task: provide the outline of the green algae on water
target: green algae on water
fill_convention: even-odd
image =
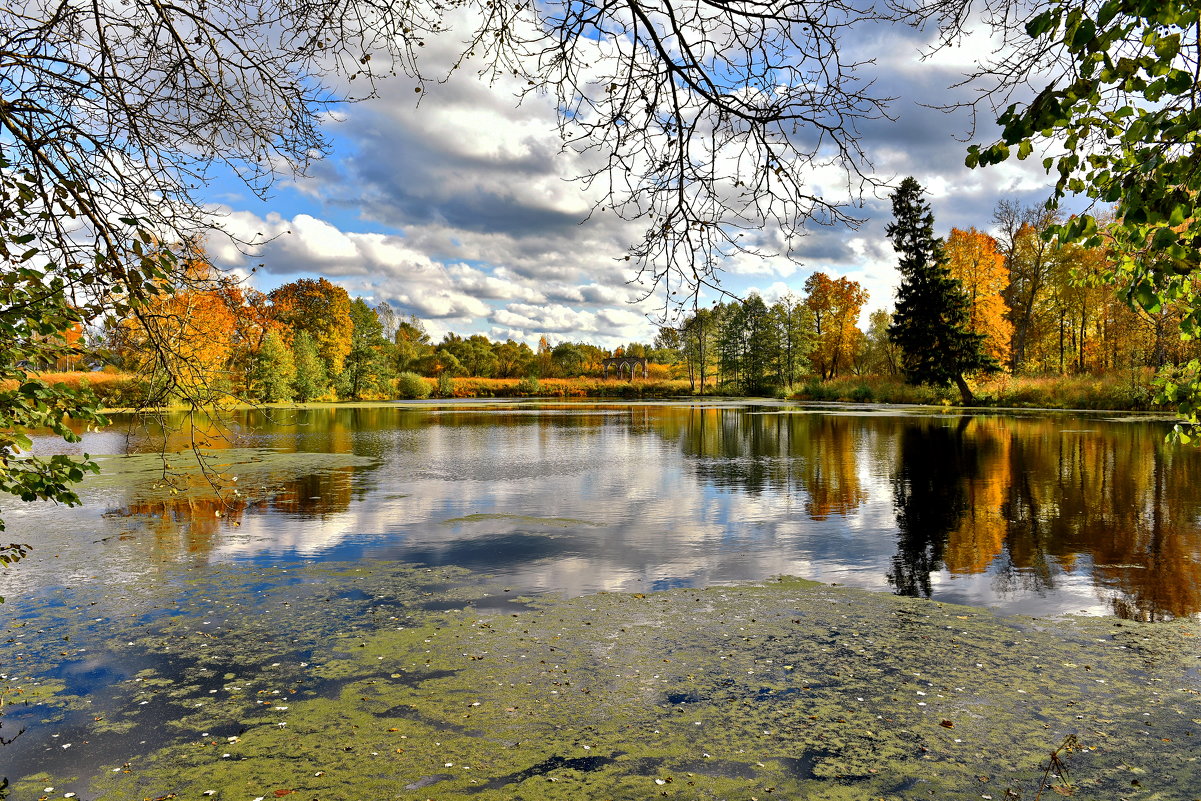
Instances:
[[[1193,738],[1200,736],[1195,620],[1152,626],[1105,619],[1042,620],[998,617],[983,610],[787,580],[766,585],[538,599],[496,608],[473,607],[468,589],[462,610],[421,611],[413,589],[340,633],[325,635],[304,664],[269,653],[256,657],[263,640],[234,629],[219,652],[206,655],[207,674],[174,691],[181,739],[138,758],[129,770],[104,765],[90,783],[93,796],[111,800],[166,796],[241,799],[290,795],[308,799],[612,799],[666,797],[694,799],[1034,798],[1048,753],[1073,734],[1081,748],[1069,756],[1071,785],[1080,797],[1188,799],[1201,780]],[[360,585],[370,605],[390,582],[379,565],[365,576],[349,569],[312,586],[333,599]],[[143,644],[196,653],[206,641],[193,621],[178,620],[196,634]],[[189,709],[189,698],[217,697]],[[492,591],[477,587],[476,603]]]
[[[99,473],[86,479],[83,489],[128,488],[142,496],[195,495],[212,496],[215,486],[231,489],[252,488],[264,484],[276,485],[318,472],[373,465],[376,459],[345,453],[289,452],[266,448],[233,448],[161,454],[149,453],[95,457],[101,469]]]

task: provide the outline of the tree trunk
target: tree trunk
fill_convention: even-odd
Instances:
[[[962,374],[955,375],[955,383],[961,394],[962,404],[965,406],[973,406],[975,402],[975,398]]]

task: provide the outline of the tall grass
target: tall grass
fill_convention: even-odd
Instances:
[[[558,398],[609,397],[632,398],[655,397],[670,397],[690,394],[688,381],[682,380],[649,378],[623,381],[612,379],[582,377],[576,378],[545,378],[533,379],[458,377],[453,379],[453,397],[553,397]]]
[[[1159,408],[1153,402],[1153,392],[1150,388],[1151,371],[1136,373],[1066,376],[1015,376],[1006,374],[970,381],[978,405],[987,407],[1110,410],[1150,410]],[[909,385],[899,378],[882,376],[848,376],[825,381],[814,379],[802,385],[785,388],[779,396],[797,400],[939,405],[957,405],[962,401],[955,387],[942,388]]]
[[[60,372],[36,372],[35,377],[51,385],[64,385],[73,390],[85,389],[92,392],[101,406],[110,408],[135,406],[147,392],[146,383],[136,375],[117,372],[84,372],[80,371]],[[0,381],[0,391],[16,389],[17,381]]]
[[[970,382],[980,407],[1112,410],[1148,410],[1169,408],[1153,404],[1152,370],[1098,375],[1028,377],[1004,374]],[[537,397],[560,398],[661,398],[693,395],[688,381],[653,375],[650,379],[621,380],[592,377],[534,379],[458,377],[441,381],[412,375],[398,379],[396,397],[423,397],[436,390],[440,398],[496,398]],[[827,381],[811,379],[802,384],[785,387],[775,393],[776,397],[795,400],[952,406],[960,403],[959,393],[953,387],[943,388],[909,385],[896,376],[846,376]],[[148,386],[136,375],[112,372],[45,372],[37,376],[48,383],[91,390],[104,408],[135,407],[145,398]],[[15,389],[14,382],[0,382],[0,390]]]

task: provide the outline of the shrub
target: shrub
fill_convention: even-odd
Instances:
[[[403,372],[396,378],[397,393],[401,398],[412,399],[423,399],[429,397],[432,388],[427,380],[418,374],[411,372]]]
[[[454,397],[455,393],[455,383],[454,379],[446,370],[438,375],[437,382],[437,393],[438,397],[445,398]]]
[[[851,390],[850,396],[853,401],[860,402],[871,402],[874,397],[874,393],[871,387],[865,384],[861,383]]]
[[[539,379],[535,376],[529,376],[520,380],[517,386],[517,390],[519,394],[527,396],[534,396],[539,394],[541,389]]]

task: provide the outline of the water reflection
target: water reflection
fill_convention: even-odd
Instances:
[[[942,567],[944,552],[951,532],[959,529],[961,520],[969,508],[966,487],[972,485],[978,477],[978,456],[974,441],[965,437],[969,419],[961,417],[954,426],[927,423],[904,427],[899,436],[894,492],[898,532],[897,549],[888,576],[898,594],[928,597],[932,594],[931,574]]]
[[[559,404],[334,407],[306,411],[240,412],[202,429],[211,449],[238,454],[251,447],[293,455],[290,467],[245,472],[240,495],[158,497],[141,484],[85,489],[86,510],[35,510],[9,520],[29,540],[49,518],[66,532],[122,526],[125,557],[130,559],[129,526],[145,559],[188,561],[387,558],[462,566],[499,575],[519,589],[576,593],[761,579],[779,573],[1038,614],[1086,610],[1152,621],[1201,612],[1201,487],[1189,478],[1198,474],[1198,452],[1164,444],[1162,423],[1075,416],[954,415],[865,408],[805,409],[778,404]],[[140,452],[158,445],[155,431],[125,440],[123,448]],[[107,537],[97,537],[89,570],[111,556]],[[115,442],[111,433],[85,436],[84,449]],[[328,462],[330,453],[361,459],[353,465]],[[182,435],[166,431],[170,446]]]

